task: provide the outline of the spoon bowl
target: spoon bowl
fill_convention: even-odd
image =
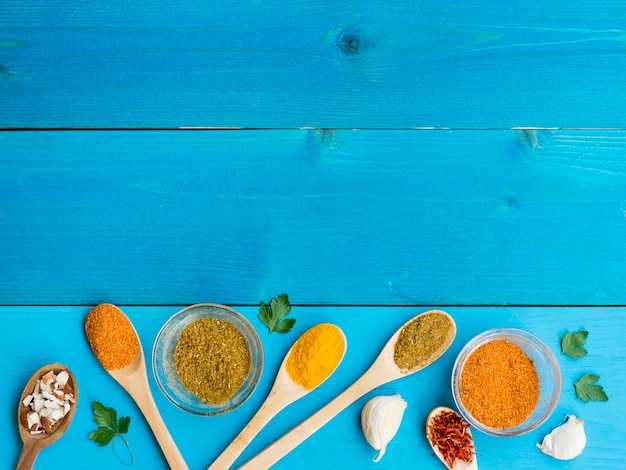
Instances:
[[[344,333],[339,327],[329,324],[324,324],[335,329],[341,339],[343,348],[340,357],[332,371],[319,383],[315,387],[308,389],[292,379],[287,369],[287,364],[296,347],[306,334],[321,326],[317,325],[306,332],[294,343],[287,353],[280,366],[273,385],[266,399],[257,412],[239,434],[211,465],[208,470],[218,470],[230,468],[251,441],[276,414],[289,405],[316,389],[332,375],[343,359],[347,346],[347,341]]]
[[[368,370],[342,393],[311,416],[265,449],[243,465],[240,470],[255,470],[259,468],[269,468],[327,423],[340,412],[359,398],[377,387],[392,381],[412,374],[423,369],[434,362],[445,353],[454,340],[456,333],[456,326],[451,316],[445,312],[438,310],[430,310],[417,315],[405,323],[392,335]],[[445,320],[449,325],[445,335],[437,346],[428,357],[411,367],[407,368],[400,368],[395,362],[396,344],[402,332],[415,322],[426,321],[430,315],[435,315],[438,320]]]
[[[170,468],[177,470],[186,470],[188,467],[160,415],[149,386],[145,358],[139,337],[134,327],[126,315],[117,306],[107,305],[117,310],[117,314],[125,317],[132,331],[128,334],[135,335],[139,345],[137,353],[129,364],[121,368],[110,370],[103,366],[106,371],[125,389],[137,404],[153,432],[165,456]]]
[[[24,470],[31,469],[40,451],[56,442],[66,432],[70,425],[74,416],[78,398],[78,386],[75,378],[71,371],[65,366],[59,363],[54,363],[45,365],[36,371],[31,377],[26,384],[19,400],[17,417],[19,433],[24,445],[17,465],[17,470]],[[35,385],[47,372],[52,371],[56,374],[62,370],[67,371],[69,375],[68,383],[72,387],[74,400],[67,414],[59,421],[54,424],[50,433],[31,434],[23,422],[23,419],[30,408],[23,405],[24,398],[33,392]]]
[[[460,418],[463,418],[453,410],[447,407],[437,407],[430,412],[426,421],[427,439],[434,453],[445,466],[450,470],[478,470],[477,460],[475,452],[472,462],[468,462],[463,460],[456,460],[455,464],[452,466],[446,461],[439,447],[428,438],[430,425],[437,415],[442,412],[452,412]],[[473,437],[470,429],[466,429],[471,441],[473,446]]]

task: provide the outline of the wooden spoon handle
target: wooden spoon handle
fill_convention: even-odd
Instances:
[[[372,367],[360,378],[334,399],[318,411],[243,465],[239,470],[257,470],[261,468],[267,469],[295,448],[327,423],[335,416],[359,398],[378,386],[389,381],[385,379],[381,381],[379,372]]]
[[[172,470],[188,470],[188,467],[182,455],[176,445],[160,414],[151,394],[150,393],[134,397],[137,404],[142,412],[153,432],[164,454],[169,465]]]
[[[37,445],[30,445],[24,444],[15,470],[29,470],[33,468],[36,459],[41,449],[41,447]]]
[[[230,468],[252,440],[275,415],[279,412],[283,405],[274,400],[266,400],[249,422],[239,434],[211,465],[208,470],[224,470]]]

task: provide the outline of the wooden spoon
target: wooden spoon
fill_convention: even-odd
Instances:
[[[129,394],[134,400],[143,414],[152,430],[163,452],[170,467],[176,470],[187,470],[188,466],[172,438],[158,410],[149,386],[145,358],[139,337],[132,323],[127,319],[139,344],[138,351],[133,360],[126,366],[119,369],[111,370],[105,369]],[[123,311],[119,310],[124,316]]]
[[[449,470],[478,470],[477,460],[475,454],[471,463],[461,460],[457,460],[453,466],[450,466],[442,454],[438,446],[432,443],[428,437],[428,430],[431,422],[435,417],[435,416],[444,411],[452,412],[458,415],[454,410],[446,407],[437,407],[431,411],[426,420],[427,439],[434,453]],[[473,443],[472,432],[468,429],[467,431]]]
[[[436,361],[451,345],[456,335],[456,326],[453,319],[447,313],[437,310],[432,310],[423,313],[413,318],[401,326],[388,341],[374,362],[366,372],[342,393],[318,411],[243,465],[239,470],[257,470],[261,468],[266,469],[277,462],[288,453],[313,434],[340,412],[359,398],[377,387],[392,381],[412,374],[426,367]],[[408,370],[401,370],[394,361],[395,345],[403,328],[418,318],[433,313],[443,315],[449,319],[450,325],[447,335],[440,347],[425,361],[420,365]]]
[[[330,376],[341,362],[346,351],[347,341],[343,332],[340,328],[334,325],[327,324],[339,331],[343,344],[341,356],[335,367],[324,380],[311,389],[306,388],[293,380],[287,370],[287,362],[294,349],[307,333],[320,325],[315,326],[303,334],[294,344],[287,353],[280,366],[274,383],[267,398],[253,417],[240,433],[210,466],[208,470],[221,470],[230,468],[243,451],[252,440],[275,415],[287,406],[314,390]]]
[[[25,386],[19,401],[18,408],[18,427],[21,438],[23,442],[23,448],[16,469],[19,470],[27,470],[32,468],[37,457],[41,449],[49,446],[58,440],[65,432],[71,423],[74,416],[78,398],[78,386],[75,378],[69,369],[62,364],[58,363],[52,363],[42,367],[34,373]],[[33,393],[36,382],[48,372],[53,370],[55,374],[63,370],[67,371],[69,375],[68,384],[72,387],[73,391],[74,402],[66,415],[52,427],[52,432],[49,434],[44,433],[32,435],[23,423],[23,419],[30,410],[30,407],[24,406],[22,402],[26,396]]]

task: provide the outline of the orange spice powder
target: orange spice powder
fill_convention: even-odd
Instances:
[[[114,370],[122,368],[130,364],[139,351],[139,340],[131,323],[124,313],[117,307],[111,304],[100,304],[93,308],[88,314],[85,320],[85,327],[87,338],[91,348],[99,361],[106,370]]]
[[[539,378],[533,362],[521,347],[509,341],[503,340],[493,340],[479,347],[470,355],[461,372],[460,391],[463,402],[471,414],[481,423],[494,429],[508,429],[518,426],[531,416],[538,403],[539,395]]]

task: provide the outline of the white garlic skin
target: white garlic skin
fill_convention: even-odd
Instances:
[[[400,426],[407,403],[399,394],[388,396],[378,396],[373,398],[368,401],[362,410],[361,415],[361,424],[364,435],[367,441],[375,450],[379,450],[378,456],[374,458],[374,462],[378,462],[385,453],[387,444],[391,441],[396,434]]]
[[[586,444],[586,436],[584,430],[584,421],[572,415],[567,415],[567,421],[553,430],[553,431],[544,437],[542,444],[537,444],[537,446],[542,452],[559,460],[569,460],[574,458],[581,454]]]

